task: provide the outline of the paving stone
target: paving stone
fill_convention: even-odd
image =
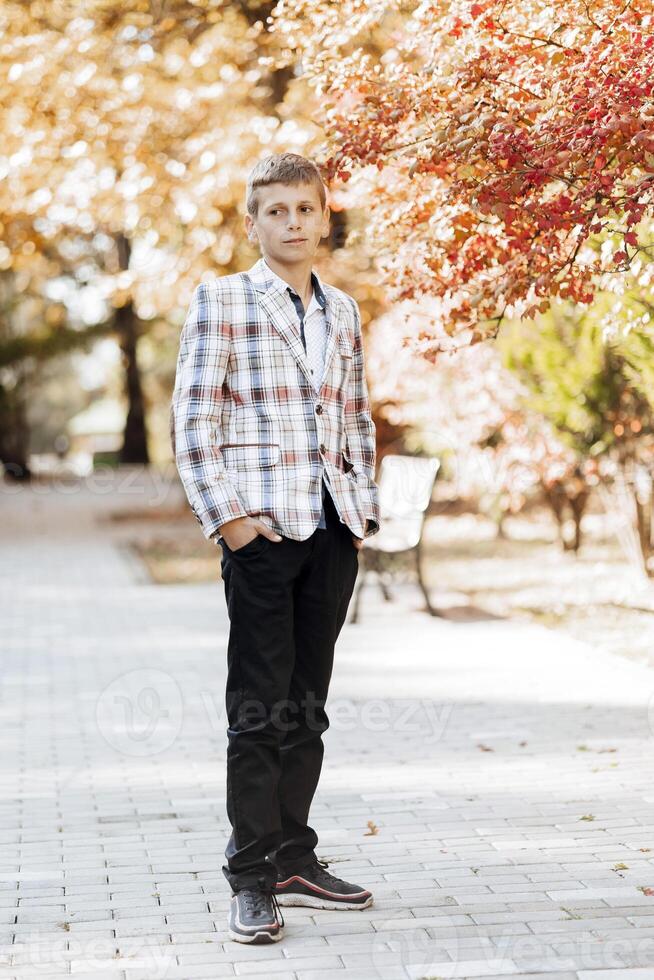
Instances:
[[[345,626],[338,643],[331,693],[334,709],[312,821],[319,834],[318,856],[331,861],[330,870],[374,889],[375,905],[359,913],[287,909],[285,940],[262,953],[228,940],[229,890],[221,870],[228,833],[224,794],[225,728],[222,712],[228,623],[219,577],[207,584],[156,586],[128,548],[129,540],[149,538],[151,528],[105,518],[149,500],[184,501],[175,476],[128,468],[108,478],[116,482],[107,494],[85,481],[60,489],[0,486],[0,593],[3,598],[3,761],[0,767],[0,957],[23,943],[53,958],[49,975],[154,980],[152,968],[137,966],[139,956],[170,958],[165,979],[234,976],[286,980],[396,980],[393,963],[423,954],[448,976],[567,980],[652,980],[654,970],[654,865],[654,803],[649,706],[654,676],[649,668],[573,641],[562,633],[522,623],[491,620],[455,623],[423,614],[414,586],[398,584],[393,604],[365,589],[360,624]],[[134,736],[115,704],[139,706],[116,682],[142,670],[140,688],[153,689],[163,710],[150,747]],[[120,969],[87,970],[94,943],[115,946]],[[378,700],[389,710],[384,727],[367,726],[364,718]],[[339,721],[338,700],[354,709],[354,728]],[[401,716],[415,721],[418,731],[402,729]],[[44,972],[26,962],[24,978]]]

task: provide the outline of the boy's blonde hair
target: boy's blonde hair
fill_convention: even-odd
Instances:
[[[286,152],[268,156],[257,162],[248,175],[246,197],[246,208],[252,218],[256,218],[258,213],[258,200],[257,189],[272,183],[295,184],[301,183],[312,184],[317,188],[323,210],[326,203],[326,189],[317,165],[311,160],[295,153]]]

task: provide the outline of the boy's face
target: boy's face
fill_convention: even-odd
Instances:
[[[316,253],[320,240],[329,234],[329,206],[322,209],[318,190],[314,184],[299,184],[287,185],[277,182],[258,188],[258,213],[254,220],[248,213],[244,219],[249,240],[254,244],[259,241],[264,258],[269,257],[282,264],[289,265],[311,259]]]

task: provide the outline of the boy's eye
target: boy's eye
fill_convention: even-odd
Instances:
[[[272,215],[275,215],[280,212],[281,209],[275,208],[276,209],[271,209],[269,213]],[[306,206],[302,206],[302,210],[309,211],[313,210],[311,206],[305,205]]]

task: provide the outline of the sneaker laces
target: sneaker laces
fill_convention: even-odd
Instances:
[[[276,896],[274,884],[266,885],[264,877],[262,877],[258,879],[259,885],[255,887],[244,889],[244,896],[247,909],[255,914],[265,913],[267,905],[267,898],[270,897],[275,918],[279,925],[283,927],[284,923],[283,915]]]
[[[316,858],[309,866],[309,870],[313,873],[316,878],[326,884],[331,885],[335,883],[340,883],[341,880],[326,870],[329,866],[329,862]]]

